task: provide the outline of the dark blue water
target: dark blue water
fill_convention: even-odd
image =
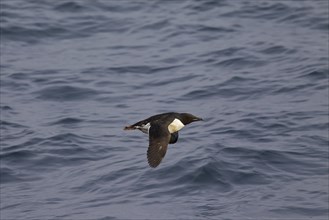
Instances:
[[[1,0],[1,180],[1,219],[254,219],[327,219],[328,215],[328,1],[281,1],[205,0],[155,1],[141,0],[105,1]],[[153,169],[148,166],[146,156],[148,137],[140,132],[125,132],[123,127],[155,114],[169,111],[188,112],[204,118],[206,122],[189,124],[181,132],[177,143],[169,146],[166,156],[158,168]]]

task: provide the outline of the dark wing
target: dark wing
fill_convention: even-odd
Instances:
[[[162,125],[157,123],[152,123],[152,124],[149,131],[149,147],[147,151],[147,157],[150,167],[154,168],[158,166],[161,162],[166,153],[168,144],[170,140],[171,136],[168,130],[167,126]]]
[[[167,122],[174,120],[175,116],[178,113],[171,112],[167,112],[169,113],[166,113],[155,115],[143,120],[139,121],[134,124],[126,126],[124,129],[125,130],[132,130],[136,129],[136,126],[141,126],[146,124],[152,121],[162,120],[163,121],[169,121]]]

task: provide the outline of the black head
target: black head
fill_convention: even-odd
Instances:
[[[186,125],[196,121],[202,121],[203,119],[193,115],[189,113],[180,113],[180,118],[183,124]]]

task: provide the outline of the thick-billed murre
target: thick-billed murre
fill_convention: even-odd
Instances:
[[[150,167],[154,168],[158,166],[161,162],[166,153],[168,144],[173,144],[177,142],[178,138],[178,131],[184,127],[184,126],[193,122],[203,120],[203,119],[188,113],[182,113],[170,112],[152,116],[146,119],[125,127],[124,130],[132,130],[139,129],[144,133],[149,134],[149,146],[147,152],[147,157]]]

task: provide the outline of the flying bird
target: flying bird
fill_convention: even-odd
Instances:
[[[147,152],[147,157],[149,166],[153,168],[157,167],[160,164],[166,153],[168,144],[173,144],[177,142],[178,138],[178,131],[182,129],[186,125],[196,121],[202,121],[203,119],[193,115],[189,113],[182,113],[170,112],[152,116],[146,119],[125,127],[124,130],[133,130],[137,129],[149,135],[149,146]]]

